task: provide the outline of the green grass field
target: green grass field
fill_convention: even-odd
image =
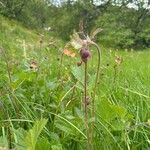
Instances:
[[[71,57],[61,54],[65,44],[61,40],[55,39],[55,46],[50,44],[51,36],[46,35],[41,37],[36,31],[32,31],[13,21],[10,21],[0,15],[0,147],[15,148],[18,150],[87,150],[87,132],[85,126],[83,100],[84,64],[78,67],[76,62],[80,61],[80,56],[77,50],[72,50],[76,53],[76,57]],[[96,121],[89,115],[88,121],[89,127],[94,121],[94,128],[92,144],[94,150],[148,150],[150,147],[150,49],[138,51],[133,51],[117,50],[101,47],[102,51],[100,75],[96,93],[95,110]],[[89,102],[88,110],[90,115],[92,94],[94,85],[97,63],[97,53],[95,48],[91,46],[91,57],[88,62],[88,81],[87,86],[88,90]]]

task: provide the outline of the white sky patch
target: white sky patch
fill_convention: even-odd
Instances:
[[[142,7],[148,9],[150,9],[150,5],[148,4],[149,2],[149,0],[140,0],[141,3],[143,3]],[[130,8],[138,9],[138,8],[137,4],[133,3],[129,3],[127,6]]]
[[[150,5],[149,2],[150,4],[149,0],[138,0],[138,3],[141,3],[143,8],[150,9]],[[67,0],[51,0],[51,2],[57,6],[61,6],[62,3],[67,2]],[[104,0],[93,0],[94,4],[97,5],[101,5],[106,3],[108,1]],[[138,7],[136,3],[136,1],[131,3],[130,3],[126,6],[130,8],[138,9]],[[117,5],[116,3],[116,5],[120,6],[123,0],[116,0]],[[76,0],[72,0],[72,2],[78,1]]]

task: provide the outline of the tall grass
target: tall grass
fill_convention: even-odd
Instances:
[[[87,137],[84,122],[84,111],[82,106],[84,77],[84,65],[77,67],[76,62],[80,59],[77,52],[76,58],[72,58],[64,55],[61,67],[61,75],[57,81],[60,68],[60,61],[61,54],[56,47],[47,47],[48,43],[47,36],[44,40],[45,44],[40,47],[39,40],[39,36],[30,30],[30,33],[22,27],[10,22],[1,23],[2,28],[0,34],[1,39],[0,58],[0,128],[0,146],[8,148],[12,147],[21,150],[25,149],[34,150],[50,149],[55,150],[71,150],[83,150],[87,148]],[[92,145],[94,150],[127,150],[148,150],[150,146],[150,123],[149,125],[150,113],[149,111],[150,107],[150,66],[149,62],[150,54],[149,50],[146,51],[130,52],[111,50],[103,48],[104,50],[101,62],[100,75],[100,81],[97,86],[97,90],[95,98],[95,110],[96,119],[94,124]],[[93,87],[95,84],[97,53],[94,48],[91,57],[88,62],[87,82],[88,94],[92,93]],[[122,57],[123,61],[114,71],[115,61],[115,55]],[[24,57],[22,41],[25,40],[26,51],[27,57]],[[36,69],[30,67],[33,60],[37,62]],[[63,49],[63,42],[57,41],[58,46]],[[6,52],[7,62],[2,53],[2,48]],[[89,123],[93,122],[92,117],[88,121]],[[16,31],[11,31],[15,25]],[[116,77],[114,83],[114,75]],[[24,142],[22,139],[26,139]],[[9,64],[9,73],[8,71]]]

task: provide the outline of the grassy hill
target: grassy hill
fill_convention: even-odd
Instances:
[[[51,37],[44,33],[44,37],[35,31],[26,28],[17,22],[0,16],[0,93],[0,147],[15,148],[18,150],[23,150],[27,149],[32,150],[49,150],[50,148],[53,150],[82,150],[86,148],[87,137],[84,116],[83,98],[84,64],[79,67],[76,65],[80,60],[79,52],[71,47],[67,48],[77,54],[73,57],[62,54],[62,50],[65,44],[55,38],[55,42]],[[96,117],[96,121],[94,127],[94,135],[93,141],[94,150],[99,150],[100,146],[102,150],[123,150],[130,149],[134,150],[139,149],[145,150],[149,149],[150,143],[150,120],[150,115],[149,111],[150,105],[150,66],[149,61],[150,55],[150,51],[120,51],[102,47],[102,55],[99,84],[97,84],[95,113]],[[94,47],[91,47],[91,57],[88,62],[88,80],[87,85],[89,100],[88,110],[90,114],[94,83],[97,65],[97,53]],[[89,125],[94,120],[89,116]]]
[[[0,16],[0,37],[2,46],[6,46],[7,44],[7,47],[10,46],[9,48],[17,49],[21,48],[18,46],[23,43],[23,39],[24,40],[29,44],[33,44],[31,43],[38,41],[39,36],[35,31],[31,30],[28,29],[22,26],[21,23],[18,22],[11,19],[9,21],[9,18],[6,18],[2,16]]]

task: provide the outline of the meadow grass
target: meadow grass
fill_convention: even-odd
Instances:
[[[0,25],[1,29],[0,36],[1,41],[0,54],[0,123],[1,130],[0,133],[0,146],[5,147],[15,147],[19,150],[27,149],[32,150],[40,150],[42,146],[46,145],[45,150],[49,149],[56,150],[83,150],[87,149],[86,144],[86,130],[84,124],[83,97],[84,65],[77,67],[76,63],[80,60],[79,52],[75,50],[77,56],[73,58],[63,55],[63,60],[61,63],[62,53],[64,43],[57,39],[55,44],[58,48],[48,45],[49,40],[47,34],[40,46],[40,35],[14,22],[4,19],[1,15],[0,19],[2,20]],[[94,150],[127,150],[148,150],[150,146],[150,79],[150,50],[132,51],[127,52],[123,50],[113,50],[102,47],[102,56],[99,82],[96,94],[96,120],[94,124],[94,131],[92,144]],[[92,55],[88,63],[88,77],[87,88],[89,97],[92,98],[92,93],[96,71],[97,61],[97,53],[94,47],[90,47]],[[121,57],[121,63],[116,62],[117,57]],[[37,62],[35,66],[31,68],[33,61]],[[90,125],[93,121],[92,117],[88,121]],[[48,119],[37,122],[42,118]],[[89,110],[92,108],[89,105]]]

